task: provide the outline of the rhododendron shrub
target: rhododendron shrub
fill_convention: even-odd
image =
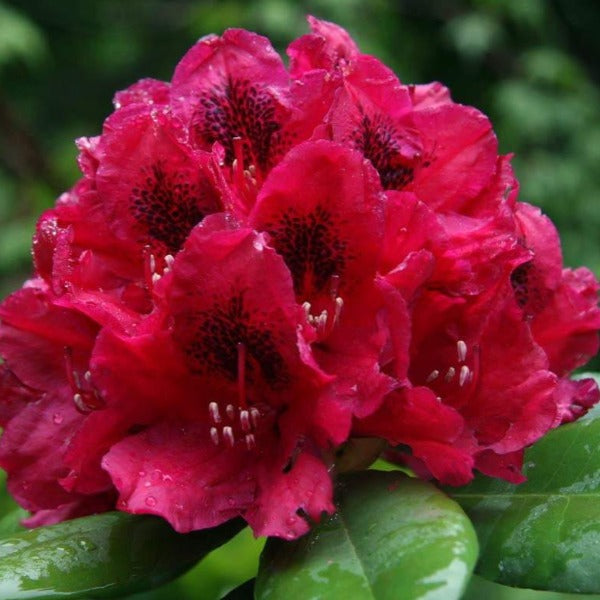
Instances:
[[[570,380],[570,374],[597,352],[600,314],[597,304],[598,282],[588,269],[564,269],[557,230],[538,209],[521,201],[509,156],[500,156],[490,120],[476,109],[455,103],[442,84],[406,85],[378,59],[365,55],[339,26],[310,18],[312,32],[291,43],[288,70],[265,37],[236,28],[200,39],[179,62],[170,83],[144,79],[115,96],[115,108],[98,136],[77,140],[82,178],[40,217],[33,241],[34,275],[0,306],[1,416],[0,465],[7,471],[9,492],[30,514],[28,525],[43,525],[110,509],[163,516],[179,533],[209,528],[241,515],[257,535],[295,539],[333,511],[336,461],[350,439],[372,438],[388,458],[407,464],[418,476],[454,486],[469,483],[476,471],[515,483],[522,482],[523,450],[554,428],[582,416],[600,397],[593,379]]]

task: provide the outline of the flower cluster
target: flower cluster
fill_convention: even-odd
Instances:
[[[519,483],[524,448],[561,423],[580,417],[599,397],[593,380],[569,380],[569,373],[597,352],[600,321],[595,277],[586,269],[563,269],[559,240],[553,225],[537,208],[517,201],[518,187],[507,156],[500,156],[489,119],[473,108],[454,103],[442,84],[405,85],[379,60],[363,54],[342,28],[310,17],[311,32],[289,45],[289,70],[264,37],[239,29],[200,39],[179,62],[170,83],[146,79],[119,93],[100,136],[77,140],[82,179],[39,219],[33,243],[35,276],[0,305],[0,424],[4,427],[0,455],[12,495],[30,512],[29,525],[46,524],[111,508],[164,516],[179,532],[207,528],[241,515],[257,534],[295,539],[325,512],[331,513],[336,453],[349,438],[378,438],[419,474],[453,486],[469,482],[474,470]]]

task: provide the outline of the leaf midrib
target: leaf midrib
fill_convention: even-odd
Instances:
[[[339,519],[342,525],[342,529],[347,539],[349,545],[357,561],[360,566],[367,584],[367,588],[372,599],[377,600],[373,592],[370,581],[367,575],[367,570],[365,565],[362,560],[354,543],[350,534],[350,531],[342,511],[340,509],[339,514]]]

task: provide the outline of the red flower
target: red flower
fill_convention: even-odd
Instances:
[[[600,322],[595,278],[587,269],[563,270],[558,237],[549,220],[533,207],[517,202],[518,186],[507,156],[499,156],[490,121],[477,110],[454,103],[441,83],[406,86],[379,60],[362,54],[343,28],[310,17],[312,32],[289,45],[289,72],[266,38],[239,29],[203,38],[182,58],[170,83],[146,79],[115,95],[115,109],[98,137],[78,139],[82,179],[40,218],[33,243],[35,278],[0,305],[0,417],[4,432],[0,445],[0,465],[7,469],[10,492],[31,512],[30,526],[112,508],[164,516],[179,532],[205,528],[242,515],[257,534],[296,538],[325,512],[332,513],[332,476],[336,451],[352,436],[377,436],[393,446],[389,455],[410,465],[419,475],[458,485],[471,479],[474,469],[518,483],[524,448],[561,423],[579,417],[599,399],[593,380],[571,381],[568,375],[597,351]]]
[[[297,515],[298,510],[317,521],[322,511],[332,512],[331,481],[320,453],[347,438],[348,419],[338,418],[335,407],[328,407],[331,380],[316,365],[302,331],[312,332],[302,308],[295,302],[291,277],[280,256],[267,246],[263,237],[248,229],[212,230],[213,220],[195,229],[159,286],[164,300],[158,312],[140,324],[136,336],[117,336],[105,331],[96,350],[93,372],[111,409],[130,413],[130,427],[139,430],[113,446],[102,461],[120,493],[120,506],[132,512],[150,512],[164,516],[181,532],[211,526],[241,514],[251,524],[256,534],[295,537],[307,530],[307,522]]]

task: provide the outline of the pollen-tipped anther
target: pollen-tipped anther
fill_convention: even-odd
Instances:
[[[250,411],[250,415],[253,427],[256,428],[260,417],[260,412],[257,408],[251,407],[249,413]]]
[[[344,303],[343,298],[339,296],[338,295],[335,299],[334,324],[338,322]]]
[[[218,403],[213,401],[214,402],[210,402],[208,407],[210,415],[211,418],[214,423],[217,424],[221,422],[221,417],[220,415]]]
[[[246,445],[248,449],[249,450],[253,449],[256,445],[255,435],[251,434],[246,434],[245,439]]]
[[[426,383],[429,383],[433,381],[438,377],[440,373],[439,370],[435,369],[436,370],[431,371],[426,380]]]
[[[235,440],[233,431],[232,427],[228,426],[224,426],[222,430],[223,437],[230,447],[233,447],[235,443]]]
[[[454,367],[450,367],[447,371],[444,378],[446,382],[450,382],[453,378],[455,376],[456,370]]]
[[[226,413],[230,420],[234,420],[235,416],[235,409],[233,405],[232,404],[228,404],[226,407]]]
[[[458,340],[456,345],[457,347],[457,353],[459,362],[464,362],[466,358],[467,351],[467,347],[466,343],[462,340]]]
[[[251,430],[250,415],[248,410],[241,410],[240,413],[240,421],[241,427],[243,431],[247,432]]]
[[[464,365],[463,365],[460,370],[459,377],[459,385],[462,386],[470,379],[470,370],[468,366]]]
[[[216,445],[220,444],[219,443],[219,436],[218,431],[216,427],[211,427],[210,430],[210,434],[212,442]]]

